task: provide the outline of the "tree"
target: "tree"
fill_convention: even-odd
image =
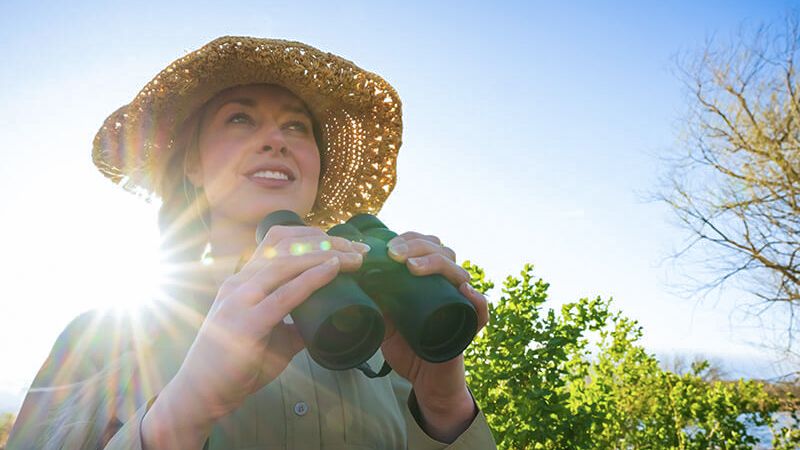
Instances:
[[[465,352],[468,382],[492,429],[500,449],[528,450],[593,449],[750,449],[760,442],[754,431],[759,427],[770,427],[773,435],[772,448],[788,450],[800,446],[800,425],[795,415],[786,423],[776,423],[774,414],[781,408],[781,401],[767,392],[763,383],[751,380],[730,382],[706,379],[709,363],[697,360],[689,373],[679,374],[662,370],[657,359],[638,344],[643,332],[636,322],[612,311],[610,300],[584,298],[564,305],[557,311],[546,308],[548,283],[533,276],[533,267],[527,264],[517,277],[508,277],[503,284],[502,295],[490,304],[491,320]],[[479,291],[486,292],[494,287],[480,268],[465,261],[464,266],[472,275],[472,283]]]
[[[11,413],[2,413],[0,416],[0,450],[5,449],[6,443],[12,427],[14,422],[15,416]]]
[[[705,292],[731,284],[752,294],[758,299],[759,310],[779,305],[787,310],[786,339],[781,340],[785,350],[792,351],[799,322],[795,314],[800,303],[800,88],[797,72],[800,31],[797,15],[790,15],[780,27],[763,26],[751,31],[744,27],[730,45],[717,45],[710,41],[701,51],[678,61],[680,77],[689,91],[689,113],[685,120],[679,147],[680,154],[668,159],[669,170],[663,190],[657,197],[671,206],[689,236],[685,246],[674,254],[679,258],[691,258],[690,254],[699,255],[708,272],[693,280],[699,291]]]
[[[702,355],[697,354],[692,356],[678,353],[660,358],[660,366],[663,370],[675,373],[681,375],[689,373],[696,373],[700,375],[704,381],[718,381],[726,378],[727,374],[724,368],[721,360],[717,359],[712,360]]]

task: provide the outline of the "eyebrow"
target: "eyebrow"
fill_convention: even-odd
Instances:
[[[222,102],[215,110],[215,114],[226,105],[232,103],[241,105],[253,108],[257,106],[257,102],[251,98],[244,97],[242,98],[235,98]],[[297,104],[285,104],[281,109],[282,112],[298,113],[307,116],[309,120],[312,120],[313,118],[309,110],[305,106]]]

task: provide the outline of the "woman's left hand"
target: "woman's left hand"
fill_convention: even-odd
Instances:
[[[419,358],[396,328],[387,320],[386,336],[381,348],[385,359],[397,373],[411,382],[420,408],[432,414],[445,414],[455,407],[474,404],[466,385],[463,354],[444,363],[432,363]],[[478,315],[478,331],[485,326],[489,318],[487,300],[483,295],[470,286],[470,274],[456,263],[456,256],[453,250],[442,245],[439,237],[413,232],[406,232],[389,241],[389,256],[395,261],[405,263],[412,274],[420,276],[425,275],[438,274],[443,276],[455,286],[474,306]]]

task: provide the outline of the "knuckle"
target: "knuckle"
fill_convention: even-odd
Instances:
[[[438,236],[433,235],[426,235],[425,237],[430,241],[438,245],[442,244],[441,243],[441,241]]]
[[[415,238],[415,242],[416,241],[418,246],[427,250],[433,251],[435,247],[430,241],[423,236],[422,236]]]
[[[412,274],[419,275],[425,274],[431,268],[428,265],[422,266],[411,264],[407,264],[407,266]]]
[[[305,235],[301,236],[292,236],[282,239],[277,246],[279,254],[287,254],[293,256],[298,256],[322,250],[324,251],[327,247],[322,244],[325,240],[331,241],[321,236],[316,236]]]
[[[360,266],[363,262],[363,256],[357,253],[347,252],[337,252],[337,256],[339,260],[345,267],[352,268],[356,268]],[[324,260],[326,260],[330,257],[330,253],[324,255]]]
[[[264,292],[261,288],[257,286],[252,283],[246,283],[239,286],[235,291],[233,295],[237,297],[242,298],[248,301],[254,301],[260,299],[264,297]]]
[[[445,256],[439,253],[435,253],[428,256],[429,264],[433,267],[438,269],[446,267],[449,261]]]
[[[269,260],[275,257],[278,253],[278,249],[274,242],[268,243],[264,242],[260,247],[257,252],[255,256],[254,261]]]
[[[405,240],[410,240],[416,238],[420,236],[420,234],[412,231],[407,231],[403,233],[398,235],[398,237],[402,238]]]
[[[355,255],[351,252],[338,250],[332,250],[334,251],[325,252],[321,256],[327,259],[334,256],[338,258],[342,261],[347,259]]]
[[[406,243],[408,244],[409,243],[416,240],[421,239],[425,236],[417,232],[409,231],[398,235],[395,239],[400,239]]]
[[[428,241],[424,239],[420,238],[415,238],[407,241],[406,242],[410,253],[414,255],[426,255],[431,254],[435,252],[435,247]]]
[[[348,250],[352,249],[352,242],[345,238],[337,236],[328,237],[331,243],[332,248]]]
[[[280,239],[290,233],[292,227],[283,225],[273,225],[268,231],[265,237],[265,240],[272,242]]]

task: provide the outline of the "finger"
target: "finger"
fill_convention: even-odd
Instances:
[[[275,225],[269,229],[269,230],[259,244],[259,246],[269,245],[274,246],[278,244],[281,240],[292,237],[309,236],[320,236],[326,233],[318,228],[293,225]]]
[[[394,240],[399,239],[405,240],[420,239],[427,240],[437,245],[441,245],[441,240],[437,236],[433,235],[428,235],[412,231],[410,231],[400,234],[388,242],[390,243]]]
[[[271,352],[275,352],[289,360],[297,353],[305,347],[304,342],[295,324],[288,324],[284,322],[280,322],[272,329],[267,341],[267,346]]]
[[[359,269],[363,261],[362,255],[358,253],[333,251],[318,251],[296,256],[288,256],[276,258],[256,272],[249,279],[265,288],[262,298],[281,285],[296,277],[309,268],[322,263],[334,257],[339,261],[339,271],[352,272]]]
[[[308,236],[322,236],[326,234],[323,231],[315,227],[303,226],[293,226],[275,225],[270,228],[262,241],[258,243],[256,250],[251,257],[251,260],[264,254],[266,248],[277,246],[280,241],[288,238]]]
[[[406,264],[412,274],[420,276],[435,274],[439,274],[443,276],[455,286],[458,286],[471,278],[469,273],[457,264],[441,254],[435,253],[429,255],[411,258],[407,260]]]
[[[466,282],[460,286],[459,291],[472,303],[476,310],[478,317],[478,330],[482,329],[489,321],[488,302],[485,296],[473,288],[470,283]]]
[[[296,277],[277,288],[251,309],[253,319],[271,328],[279,322],[297,306],[307,299],[312,293],[335,278],[339,270],[339,263],[338,258],[333,258],[306,270]]]
[[[340,237],[329,236],[325,233],[318,235],[311,235],[295,236],[283,239],[274,246],[262,246],[257,253],[240,271],[248,278],[261,269],[274,258],[288,255],[297,256],[318,251],[334,251],[345,252],[354,254],[340,258],[344,264],[344,271],[352,270],[349,263],[356,260],[355,253],[363,255],[370,249],[368,245],[356,242]]]
[[[354,253],[345,253],[334,251],[319,251],[297,256],[276,257],[268,264],[264,265],[258,270],[251,273],[239,273],[233,276],[238,283],[225,301],[243,305],[254,305],[262,300],[280,286],[295,278],[310,268],[317,266],[331,259],[336,257],[338,269],[353,271],[359,268],[363,260],[360,254]]]
[[[425,239],[417,238],[409,240],[397,240],[388,246],[388,253],[391,258],[398,262],[404,262],[409,258],[417,257],[437,253],[441,254],[452,261],[456,261],[456,256],[453,250]]]
[[[383,343],[393,337],[396,332],[396,327],[393,322],[388,315],[384,315],[384,321],[385,329]]]
[[[345,238],[336,236],[330,236],[326,234],[321,235],[292,237],[281,240],[276,246],[268,248],[274,251],[265,250],[263,256],[268,257],[272,254],[283,255],[289,254],[296,255],[305,253],[316,250],[337,250],[343,252],[349,252],[366,253],[370,247],[366,244],[351,241]]]
[[[244,272],[252,275],[252,270],[256,270],[259,268],[252,265],[260,266],[265,256],[269,259],[278,255],[274,248],[279,242],[285,239],[293,237],[312,236],[319,236],[325,233],[321,230],[313,227],[303,226],[296,226],[274,225],[267,232],[263,239],[260,241],[248,260],[244,265],[239,272]]]

